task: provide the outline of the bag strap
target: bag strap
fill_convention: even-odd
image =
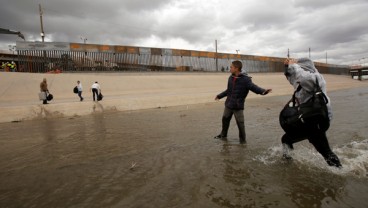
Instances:
[[[313,93],[313,98],[316,95],[322,95],[322,97],[325,103],[328,104],[329,101],[328,100],[327,96],[323,92],[319,84],[318,78],[316,76],[316,86],[317,90]],[[296,103],[296,96],[295,98],[296,93],[300,91],[302,88],[303,87],[299,84],[297,88],[294,92],[292,98],[293,107],[295,107]]]
[[[317,92],[322,92],[322,90],[319,84],[319,82],[317,76],[316,77],[316,84]]]
[[[293,107],[295,107],[296,101],[296,99],[295,94],[302,89],[301,85],[299,83],[299,85],[295,91],[294,92],[292,98]]]
[[[328,104],[329,101],[328,100],[327,96],[323,92],[319,84],[318,78],[316,76],[316,80],[317,90],[314,94],[316,95],[320,95],[318,94],[322,95],[322,97],[325,103]]]

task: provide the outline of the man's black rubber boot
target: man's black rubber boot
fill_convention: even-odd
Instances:
[[[221,134],[216,136],[215,135],[214,139],[227,140],[227,137],[226,136],[222,136]]]

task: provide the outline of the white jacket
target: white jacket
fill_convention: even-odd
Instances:
[[[303,88],[295,94],[296,98],[300,104],[307,102],[313,95],[316,89],[316,78],[323,93],[327,96],[328,102],[327,106],[330,120],[332,119],[332,114],[331,103],[330,99],[327,95],[326,86],[326,82],[323,77],[318,71],[315,67],[313,61],[307,58],[302,58],[297,60],[297,64],[290,64],[286,70],[285,69],[285,74],[287,79],[294,88],[295,91],[299,85]]]

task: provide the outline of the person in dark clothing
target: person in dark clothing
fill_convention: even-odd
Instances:
[[[252,82],[251,78],[246,73],[242,73],[242,62],[237,60],[232,62],[230,69],[231,74],[228,81],[227,89],[215,97],[215,100],[219,100],[223,98],[223,97],[227,97],[225,103],[225,107],[222,118],[222,129],[221,133],[217,136],[215,136],[215,139],[227,140],[227,135],[232,115],[234,115],[239,131],[239,139],[241,144],[246,143],[246,137],[244,121],[244,112],[243,114],[245,100],[250,90],[251,91],[257,94],[265,95],[271,92],[273,89],[264,89],[259,87]]]
[[[284,63],[285,65],[285,75],[287,79],[296,91],[300,85],[299,91],[294,94],[299,104],[307,102],[313,95],[318,83],[320,88],[327,98],[329,102],[327,103],[328,115],[330,121],[332,118],[332,112],[330,104],[330,100],[327,95],[326,88],[326,83],[323,77],[315,67],[313,61],[307,58],[295,59],[286,59]],[[342,166],[339,159],[335,153],[333,153],[329,145],[326,134],[327,129],[325,130],[321,129],[318,123],[305,124],[299,130],[291,130],[283,135],[281,140],[283,148],[283,159],[292,159],[289,153],[289,151],[293,149],[293,144],[300,141],[307,139],[323,157],[327,163],[331,166],[341,167]]]

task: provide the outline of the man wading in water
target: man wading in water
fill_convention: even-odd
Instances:
[[[259,87],[252,82],[251,78],[246,73],[242,73],[242,62],[238,61],[233,61],[230,67],[230,72],[231,74],[228,81],[227,89],[215,97],[215,100],[218,100],[226,96],[225,107],[222,118],[222,130],[220,134],[214,138],[216,139],[227,140],[227,135],[232,115],[234,115],[236,120],[237,125],[239,130],[239,140],[241,144],[246,144],[246,137],[244,121],[244,112],[243,114],[245,100],[250,90],[251,91],[257,94],[266,95],[273,90],[271,89],[264,89]]]

